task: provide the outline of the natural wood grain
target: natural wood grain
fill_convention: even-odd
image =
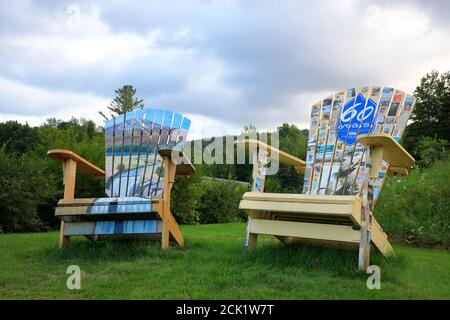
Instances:
[[[253,219],[250,228],[250,233],[297,237],[309,239],[318,239],[336,241],[358,243],[360,234],[359,231],[353,229],[349,226],[343,226],[324,224],[310,223],[286,221],[268,220]]]
[[[406,171],[412,168],[415,162],[414,158],[397,142],[390,135],[384,134],[367,134],[363,135],[359,135],[357,140],[365,146],[371,148],[372,168],[379,168],[382,159],[388,162],[390,166],[388,173],[394,175],[395,172],[398,175],[404,175]],[[376,170],[372,170],[371,177],[375,177],[378,173]]]
[[[283,193],[268,193],[250,192],[246,192],[243,196],[243,200],[270,201],[294,202],[309,203],[318,203],[341,204],[353,204],[358,200],[358,196],[348,196],[326,195],[297,194]]]
[[[192,164],[189,159],[184,153],[183,151],[169,148],[158,149],[158,154],[162,157],[168,157],[172,163],[173,162],[176,166],[176,175],[179,176],[189,176],[195,173],[195,168]]]
[[[261,141],[252,139],[246,139],[248,140],[237,141],[236,144],[244,144],[246,148],[250,147],[255,148],[259,146],[260,148],[264,148],[267,150],[268,154],[271,158],[278,158],[279,162],[282,163],[293,166],[298,173],[303,173],[305,169],[305,161],[302,160],[287,153],[269,145]]]
[[[47,155],[56,160],[61,162],[65,162],[69,160],[74,160],[77,164],[77,171],[83,173],[101,178],[104,178],[105,174],[105,171],[99,168],[77,154],[69,150],[57,149],[47,151]]]

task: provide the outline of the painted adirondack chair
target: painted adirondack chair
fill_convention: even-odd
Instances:
[[[61,221],[59,246],[64,246],[72,236],[82,235],[92,240],[123,239],[161,239],[161,248],[168,248],[170,240],[183,247],[183,237],[175,220],[170,211],[170,193],[176,175],[186,176],[191,174],[196,170],[181,151],[184,142],[187,136],[191,121],[180,114],[165,110],[148,108],[135,110],[106,121],[105,128],[106,140],[105,171],[99,168],[75,153],[67,150],[50,150],[47,155],[63,163],[64,185],[64,196],[57,204],[55,214]],[[77,172],[105,179],[105,198],[74,198],[75,182]]]
[[[399,143],[415,103],[413,96],[391,87],[373,87],[352,88],[329,96],[312,106],[306,162],[259,141],[253,140],[241,141],[254,150],[253,191],[244,194],[239,206],[248,214],[247,233],[245,243],[246,250],[255,249],[258,234],[274,235],[286,244],[297,243],[318,244],[359,249],[358,267],[365,270],[369,264],[371,242],[385,256],[393,255],[393,250],[386,235],[372,214],[386,175],[407,175],[409,170],[414,164],[414,160]],[[280,162],[293,166],[300,173],[304,173],[304,185],[302,194],[285,194],[263,193],[264,185],[264,172],[268,157],[278,156]]]

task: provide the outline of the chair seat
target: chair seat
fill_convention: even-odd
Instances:
[[[72,222],[65,222],[64,227],[64,235],[68,236],[79,235],[95,235],[107,239],[111,235],[122,235],[122,238],[126,238],[127,235],[132,236],[134,239],[136,235],[151,235],[160,234],[162,231],[162,224],[161,220],[117,220],[115,221],[94,221]]]
[[[358,248],[360,239],[360,224],[361,206],[360,199],[354,196],[319,195],[248,192],[243,195],[239,208],[246,212],[251,219],[248,232],[256,234],[268,234],[278,236],[284,243],[296,243],[321,244],[325,243],[339,247]],[[372,242],[386,257],[393,253],[386,234],[372,215]]]
[[[292,194],[265,193],[253,192],[246,192],[240,204],[240,209],[248,211],[248,215],[253,218],[267,219],[287,221],[303,222],[344,225],[360,227],[360,201],[358,197],[352,196],[318,195]]]
[[[159,198],[119,197],[121,198],[84,198],[69,200],[60,200],[55,211],[55,215],[65,222],[63,231],[66,236],[78,235],[95,236],[98,238],[107,238],[113,235],[125,238],[131,235],[134,239],[137,235],[149,236],[161,233],[162,228],[162,224],[156,213],[156,204],[159,203]]]
[[[121,215],[125,215],[130,219],[132,215],[138,217],[144,214],[153,214],[157,211],[155,207],[159,202],[161,198],[155,198],[151,199],[147,198],[131,197],[121,197],[119,198],[84,198],[68,200],[60,200],[55,211],[55,215],[61,218],[65,218],[71,216],[85,216],[85,219],[92,215],[91,219],[98,220],[108,218],[116,218]]]

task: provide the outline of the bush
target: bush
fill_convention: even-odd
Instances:
[[[244,193],[248,191],[248,187],[238,183],[221,180],[213,180],[205,179],[200,182],[201,194],[198,208],[199,216],[199,223],[203,224],[210,223],[221,223],[237,221],[242,221],[245,217],[244,213],[239,208],[239,203]]]
[[[197,173],[190,177],[177,177],[174,184],[171,195],[171,209],[172,213],[179,224],[195,224],[199,222],[199,215],[198,208],[201,195],[200,182],[200,177]]]
[[[429,168],[435,161],[440,160],[444,158],[448,152],[446,148],[447,148],[449,144],[446,140],[428,137],[422,137],[416,145],[415,148],[415,154],[417,154],[419,159],[416,163],[420,168]]]
[[[390,177],[384,187],[380,196],[380,200],[375,210],[375,216],[386,232],[397,235],[415,243],[422,244],[440,244],[448,247],[450,244],[450,215],[449,211],[450,195],[450,161],[448,159],[435,162],[429,169],[417,169],[412,171],[409,176],[400,178],[394,177]]]
[[[0,153],[0,232],[12,232],[35,231],[47,229],[48,224],[43,223],[38,214],[38,207],[50,201],[56,201],[51,197],[55,194],[54,179],[46,174],[45,164],[41,161],[27,155],[20,156],[16,155],[8,155],[2,147]]]

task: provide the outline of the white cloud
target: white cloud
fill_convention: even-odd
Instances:
[[[28,122],[33,125],[39,125],[48,118],[57,118],[67,120],[73,117],[83,117],[101,123],[102,119],[98,112],[100,110],[110,102],[105,99],[94,95],[60,91],[50,91],[0,78],[0,91],[1,95],[0,114],[0,121],[11,120],[18,120],[22,122]]]
[[[288,1],[276,3],[225,1],[174,1],[169,6],[157,1],[58,2],[22,1],[0,4],[0,120],[15,118],[35,123],[49,117],[68,119],[72,116],[83,116],[100,122],[97,111],[108,104],[115,89],[125,84],[133,84],[149,106],[166,107],[192,116],[193,136],[239,132],[244,125],[251,123],[262,129],[272,129],[284,122],[294,123],[302,127],[308,127],[310,105],[332,92],[353,86],[370,85],[389,85],[412,92],[424,74],[434,68],[443,71],[450,70],[449,24],[433,19],[439,11],[439,5],[428,7],[419,2],[389,1],[373,3],[364,0],[328,1]]]

